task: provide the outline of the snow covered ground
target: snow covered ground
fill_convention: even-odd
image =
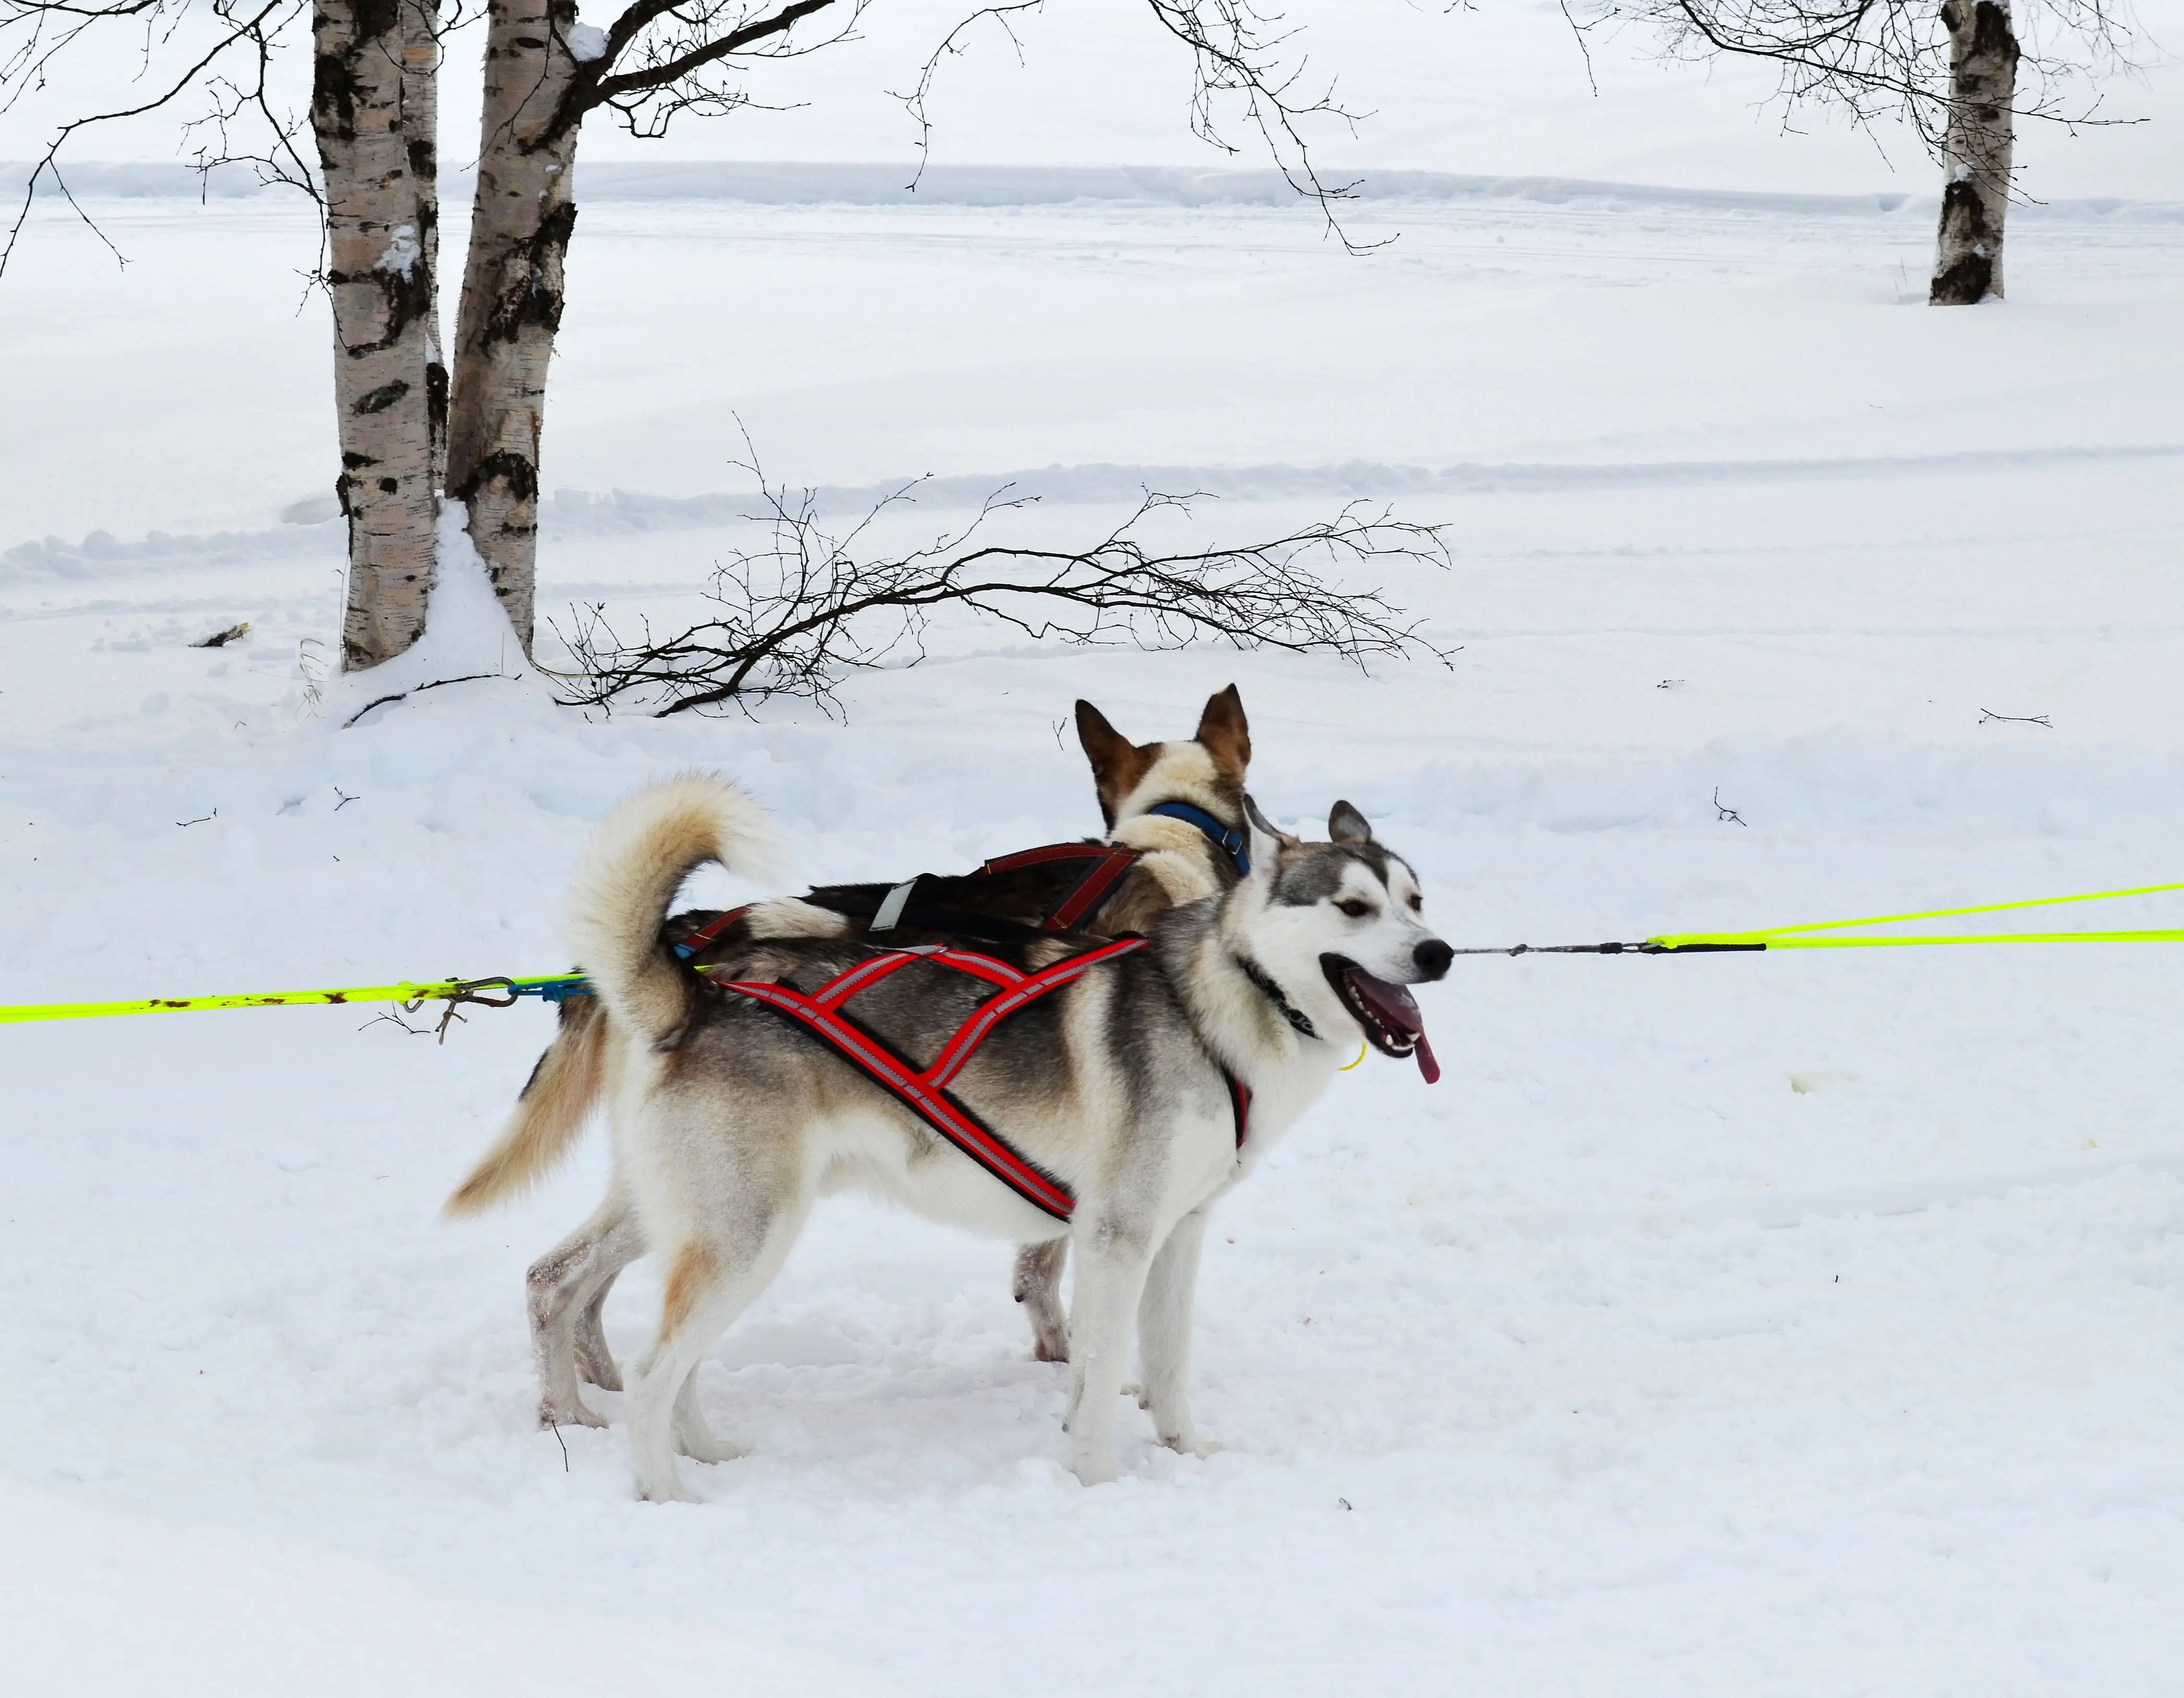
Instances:
[[[284,1010],[0,1028],[0,1316],[19,1383],[0,1423],[0,1640],[25,1690],[1081,1694],[2150,1694],[2172,1691],[2184,1546],[2184,1082],[2175,950],[2091,947],[1663,960],[1474,959],[1424,999],[1446,1078],[1377,1061],[1348,1077],[1217,1223],[1201,1296],[1199,1414],[1231,1449],[1202,1463],[1131,1439],[1120,1485],[1084,1492],[1064,1473],[1061,1372],[1028,1361],[1006,1250],[854,1202],[832,1206],[700,1380],[710,1418],[755,1455],[692,1477],[701,1506],[630,1503],[621,1433],[533,1431],[520,1277],[595,1196],[602,1151],[483,1225],[443,1226],[437,1204],[493,1129],[549,1027],[541,1009],[474,1016],[439,1048],[354,1010]],[[549,426],[543,610],[582,598],[671,618],[742,526],[738,418],[778,476],[824,486],[845,515],[893,480],[935,473],[908,530],[942,527],[1003,482],[1043,495],[1019,535],[1082,537],[1147,484],[1213,491],[1206,535],[1257,535],[1365,495],[1448,526],[1455,566],[1384,576],[1457,656],[1374,670],[1256,654],[1061,651],[951,626],[925,665],[853,680],[844,726],[784,710],[754,723],[579,720],[531,680],[466,683],[346,721],[380,683],[313,680],[339,606],[320,308],[300,299],[294,211],[259,198],[108,201],[121,275],[53,214],[0,303],[0,1003],[556,970],[561,879],[591,821],[636,782],[692,763],[734,772],[780,810],[809,879],[946,868],[1095,823],[1063,716],[1081,693],[1139,736],[1178,731],[1233,676],[1253,717],[1257,793],[1290,823],[1349,796],[1415,861],[1452,943],[1555,943],[1777,922],[2184,879],[2184,184],[2026,212],[2012,233],[2009,305],[1945,315],[1914,304],[1931,231],[1925,202],[1443,181],[1359,209],[1395,247],[1350,259],[1294,208],[1192,198],[1176,175],[1062,203],[1027,169],[912,208],[777,191],[797,173],[752,169],[586,204]],[[452,615],[429,662],[514,671],[504,642]],[[609,1310],[617,1349],[637,1345],[658,1286],[640,1266]],[[2183,924],[2176,897],[2122,904],[2101,923]],[[251,634],[218,652],[185,645],[240,618]]]

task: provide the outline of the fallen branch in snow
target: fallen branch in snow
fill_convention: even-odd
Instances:
[[[375,708],[403,700],[412,695],[451,684],[513,676],[506,673],[496,672],[488,674],[464,675],[455,677],[432,681],[405,691],[392,693],[375,699],[360,708],[343,723],[342,729],[349,729]]]
[[[1713,793],[1713,802],[1717,810],[1718,822],[1735,822],[1744,827],[1748,825],[1737,810],[1725,806],[1720,803],[1718,785]]]
[[[2024,723],[2032,724],[2053,729],[2050,716],[2047,715],[2027,716],[2003,715],[1982,708],[1980,723],[1996,722]]]
[[[1328,582],[1313,567],[1400,560],[1447,565],[1439,527],[1401,521],[1359,504],[1263,543],[1194,551],[1156,552],[1143,535],[1156,518],[1189,515],[1200,496],[1148,493],[1123,523],[1081,550],[974,542],[998,517],[1028,508],[1034,499],[996,491],[967,526],[905,554],[859,559],[858,542],[885,510],[913,499],[914,483],[886,498],[840,537],[822,529],[810,490],[797,497],[761,482],[772,542],[757,552],[738,551],[715,571],[707,596],[721,610],[711,619],[662,639],[645,622],[640,637],[627,641],[607,619],[604,603],[577,606],[564,640],[576,661],[563,704],[605,706],[631,697],[658,715],[752,705],[777,696],[811,701],[833,715],[844,673],[924,659],[924,633],[934,610],[956,604],[1009,625],[1029,637],[1084,646],[1112,642],[1162,650],[1212,638],[1236,646],[1337,654],[1362,668],[1368,659],[1424,654],[1447,665],[1454,650],[1437,648],[1377,589],[1351,590]]]

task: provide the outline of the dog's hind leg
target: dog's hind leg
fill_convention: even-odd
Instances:
[[[1188,1386],[1196,1277],[1206,1222],[1205,1210],[1194,1211],[1178,1223],[1153,1260],[1139,1306],[1138,1332],[1144,1372],[1143,1400],[1162,1443],[1185,1454],[1203,1456],[1219,1447],[1199,1438],[1189,1409]]]
[[[1130,1341],[1131,1322],[1147,1278],[1150,1255],[1145,1234],[1135,1223],[1123,1221],[1106,1210],[1089,1228],[1080,1206],[1077,1233],[1078,1263],[1071,1318],[1071,1393],[1067,1421],[1076,1473],[1084,1485],[1108,1483],[1116,1478],[1115,1414]]]
[[[645,1251],[644,1233],[625,1192],[616,1184],[587,1222],[532,1266],[526,1274],[526,1303],[540,1391],[538,1411],[541,1426],[570,1423],[604,1427],[605,1421],[582,1404],[578,1381],[579,1331],[588,1317],[596,1328],[596,1310],[618,1272]],[[595,1344],[611,1373],[612,1363],[600,1336]]]
[[[809,1212],[809,1195],[800,1188],[772,1198],[744,1196],[714,1211],[668,1255],[660,1333],[629,1376],[626,1407],[638,1495],[649,1501],[688,1500],[674,1460],[677,1447],[701,1461],[719,1461],[745,1453],[708,1433],[696,1402],[693,1375],[707,1349],[776,1276]]]
[[[620,1270],[608,1274],[574,1321],[572,1344],[579,1379],[605,1390],[620,1391],[623,1389],[621,1378],[603,1332],[603,1307]]]
[[[1034,1360],[1066,1363],[1069,1358],[1067,1318],[1061,1300],[1060,1285],[1068,1252],[1068,1238],[1063,1236],[1043,1242],[1018,1246],[1012,1281],[1012,1295],[1024,1308],[1034,1334]]]

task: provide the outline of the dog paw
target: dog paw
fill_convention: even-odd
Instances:
[[[636,1495],[638,1501],[655,1503],[698,1503],[699,1500],[681,1484],[680,1480],[671,1478],[667,1480],[647,1484],[642,1481],[638,1483]]]
[[[743,1459],[751,1455],[749,1448],[709,1434],[685,1434],[677,1436],[677,1447],[682,1454],[699,1463],[712,1465]]]
[[[1200,1437],[1191,1432],[1159,1434],[1159,1442],[1166,1447],[1182,1454],[1202,1459],[1227,1450],[1229,1447],[1220,1441]]]
[[[1118,1477],[1118,1471],[1115,1459],[1112,1455],[1096,1458],[1080,1454],[1076,1457],[1073,1472],[1081,1484],[1089,1487],[1115,1483]]]
[[[610,1357],[599,1357],[580,1352],[577,1358],[578,1373],[585,1382],[604,1390],[619,1392],[625,1389],[621,1373]]]
[[[577,1426],[601,1429],[606,1428],[610,1423],[605,1417],[591,1410],[577,1398],[562,1405],[542,1400],[538,1411],[538,1426],[541,1431],[561,1426]]]

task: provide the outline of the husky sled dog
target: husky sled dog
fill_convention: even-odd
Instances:
[[[1251,755],[1248,721],[1234,684],[1209,699],[1192,739],[1134,745],[1089,701],[1075,704],[1079,739],[1091,765],[1108,843],[1138,853],[1077,929],[1095,938],[1139,932],[1164,909],[1218,893],[1236,879],[1244,835],[1242,789]],[[579,1378],[616,1390],[622,1386],[600,1323],[604,1300],[620,1272],[645,1245],[618,1183],[593,1216],[528,1270],[527,1306],[540,1383],[540,1423],[604,1424],[581,1400]],[[612,1016],[590,995],[562,1002],[560,1033],[539,1060],[502,1135],[448,1201],[449,1215],[474,1213],[532,1184],[571,1149],[602,1092],[605,1061],[613,1048]],[[891,945],[1017,938],[1035,933],[1054,894],[1076,874],[1064,864],[1060,888],[1037,866],[1000,875],[917,879],[884,935]],[[892,892],[882,885],[830,887],[797,899],[755,904],[736,917],[699,910],[670,918],[664,936],[699,966],[758,939],[784,937],[855,938],[866,936]],[[1011,1286],[1032,1326],[1037,1360],[1066,1361],[1068,1333],[1059,1293],[1068,1239],[1057,1237],[1022,1246]],[[1176,807],[1199,823],[1151,810]],[[1209,825],[1227,834],[1227,850],[1207,832]]]
[[[1435,1072],[1409,984],[1444,976],[1452,951],[1426,927],[1416,875],[1346,802],[1334,807],[1325,844],[1278,835],[1245,800],[1251,871],[1226,893],[1171,909],[1151,920],[1145,939],[1105,945],[1099,965],[1045,974],[1083,950],[1075,941],[1038,939],[957,960],[827,938],[752,938],[701,977],[663,944],[660,927],[677,889],[697,865],[735,860],[766,828],[755,804],[722,780],[689,777],[638,793],[602,822],[573,879],[569,934],[611,1020],[603,1062],[621,1175],[642,1234],[666,1262],[657,1336],[631,1372],[626,1404],[638,1495],[652,1500],[684,1498],[675,1452],[711,1461],[742,1454],[708,1432],[695,1400],[694,1371],[706,1349],[775,1277],[818,1196],[855,1185],[946,1221],[1026,1242],[1068,1237],[1078,1254],[1067,1426],[1078,1476],[1089,1484],[1116,1477],[1114,1413],[1134,1322],[1141,1347],[1144,1401],[1162,1443],[1201,1454],[1186,1387],[1195,1273],[1207,1213],[1318,1096],[1357,1038]],[[920,1071],[924,1114],[783,1010],[852,1007],[850,1042]],[[932,1101],[935,1096],[998,1141],[1023,1172],[1008,1183],[983,1171]],[[983,1026],[983,1042],[963,1052],[961,1040],[1029,974],[1054,988]]]

